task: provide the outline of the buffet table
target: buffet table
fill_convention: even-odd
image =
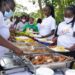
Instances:
[[[35,41],[28,37],[24,36],[17,36],[19,37],[15,37],[15,41],[11,43],[13,44],[21,49],[22,49],[25,54],[26,55],[22,56],[22,58],[16,63],[21,62],[19,63],[20,65],[24,63],[23,61],[25,60],[25,63],[27,60],[27,63],[23,65],[22,66],[22,67],[26,67],[27,64],[28,69],[29,67],[32,73],[33,71],[33,74],[29,73],[29,74],[26,72],[23,73],[26,75],[27,73],[27,75],[31,74],[29,75],[35,75],[36,74],[36,70],[41,67],[46,67],[52,69],[54,71],[54,75],[64,75],[65,71],[68,69],[69,69],[71,62],[75,61],[74,60],[74,58],[72,57],[68,57],[62,54],[65,53],[69,52],[69,50],[67,50],[62,47],[57,47],[53,46],[53,47],[46,46],[42,43],[37,43],[39,42]],[[22,72],[21,74],[19,73],[15,74],[11,74],[10,75],[16,75],[22,75]],[[10,58],[12,56],[14,56],[12,54],[8,54]],[[49,43],[53,43],[50,41],[48,42],[48,41],[44,44]],[[25,70],[29,72],[29,70],[27,69]],[[56,50],[54,49],[57,48]],[[4,74],[7,75],[9,74]]]

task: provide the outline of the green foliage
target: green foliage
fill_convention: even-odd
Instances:
[[[16,16],[27,15],[27,13],[25,13],[25,10],[27,10],[27,7],[24,7],[24,6],[20,4],[16,4],[15,13],[14,11],[14,16]],[[21,10],[20,11],[20,9],[21,9]]]
[[[66,7],[72,4],[75,4],[75,0],[40,0],[42,1],[38,0],[28,0],[34,4],[36,4],[37,1],[40,8],[41,9],[36,12],[31,12],[33,13],[29,14],[35,18],[35,23],[37,19],[37,18],[41,18],[42,14],[41,12],[42,12],[41,6],[45,5],[50,4],[54,5],[55,9],[55,13],[57,24],[63,20],[63,16],[65,7]],[[23,11],[27,10],[27,8],[21,5],[17,4],[16,3],[16,8],[15,15],[21,16],[23,14],[27,14],[23,12],[20,12],[19,9],[23,9],[21,10]],[[41,3],[40,4],[40,2],[41,2]]]
[[[23,15],[29,15],[27,13],[23,12],[14,12],[14,16],[18,16],[19,17]]]
[[[75,0],[53,0],[52,3],[53,4],[55,8],[55,12],[57,24],[63,20],[63,15],[64,17],[63,13],[64,15],[64,9],[68,6],[72,4],[75,4]]]
[[[41,3],[42,1],[44,5],[50,4],[54,5],[55,9],[55,13],[57,24],[63,20],[63,19],[64,14],[63,16],[64,12],[65,7],[66,7],[72,4],[75,4],[75,0],[42,0]],[[38,12],[36,13],[31,14],[36,18],[40,17],[40,12]]]

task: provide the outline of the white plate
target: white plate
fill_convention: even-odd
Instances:
[[[18,36],[20,37],[15,37],[17,40],[17,38],[20,39],[28,39],[28,37],[24,36]]]
[[[66,71],[65,74],[66,75],[75,75],[75,69],[70,69]]]
[[[66,49],[62,50],[59,49],[59,51],[56,47],[54,48],[49,48],[52,50],[58,52],[68,52],[70,51]]]

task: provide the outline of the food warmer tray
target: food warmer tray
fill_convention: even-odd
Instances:
[[[0,64],[3,68],[2,73],[4,74],[2,75],[7,75],[21,72],[25,72],[26,71],[31,73],[32,74],[30,75],[35,74],[35,69],[31,62],[26,58],[24,56],[24,60],[22,56],[21,57],[17,56],[13,53],[6,53],[8,54],[4,54],[6,55],[0,59]]]
[[[25,43],[17,43],[13,45],[15,45],[18,46],[20,49],[23,50],[24,53],[49,53],[49,52],[53,52],[53,51],[50,51],[50,49],[44,45],[41,44],[38,44],[38,46],[37,45],[35,46],[33,44],[30,45],[30,44],[25,44]],[[41,52],[36,52],[37,50],[40,50]],[[43,50],[47,51],[47,52],[43,52]],[[17,44],[17,45],[16,44]],[[18,45],[19,45],[19,46]],[[33,52],[34,51],[34,52]]]
[[[44,67],[48,67],[53,69],[57,69],[61,68],[59,69],[65,68],[69,68],[72,61],[73,63],[74,59],[71,57],[70,56],[70,60],[67,60],[63,62],[54,62],[45,64],[35,65],[34,66],[35,68]],[[37,54],[39,53],[34,54],[36,53],[32,54],[33,57],[34,55],[34,57],[38,55],[48,55],[52,54],[58,56],[62,55],[63,54],[53,53],[41,53]]]

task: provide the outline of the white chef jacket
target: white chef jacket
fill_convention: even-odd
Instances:
[[[65,22],[60,23],[58,27],[58,32],[57,33],[59,36],[57,41],[57,45],[60,46],[64,46],[65,48],[69,48],[75,44],[75,37],[73,36],[73,32],[75,32],[75,23],[73,28],[72,25],[71,27],[72,23],[68,24],[64,21]]]
[[[55,19],[51,16],[48,17],[44,19],[43,20],[40,26],[39,34],[42,36],[45,36],[49,34],[52,30],[56,29],[56,24]]]
[[[0,36],[1,36],[7,40],[8,40],[8,39],[10,35],[9,29],[6,24],[5,25],[4,18],[2,12],[0,12]],[[0,46],[0,58],[6,53],[8,52],[8,49],[2,46]]]

